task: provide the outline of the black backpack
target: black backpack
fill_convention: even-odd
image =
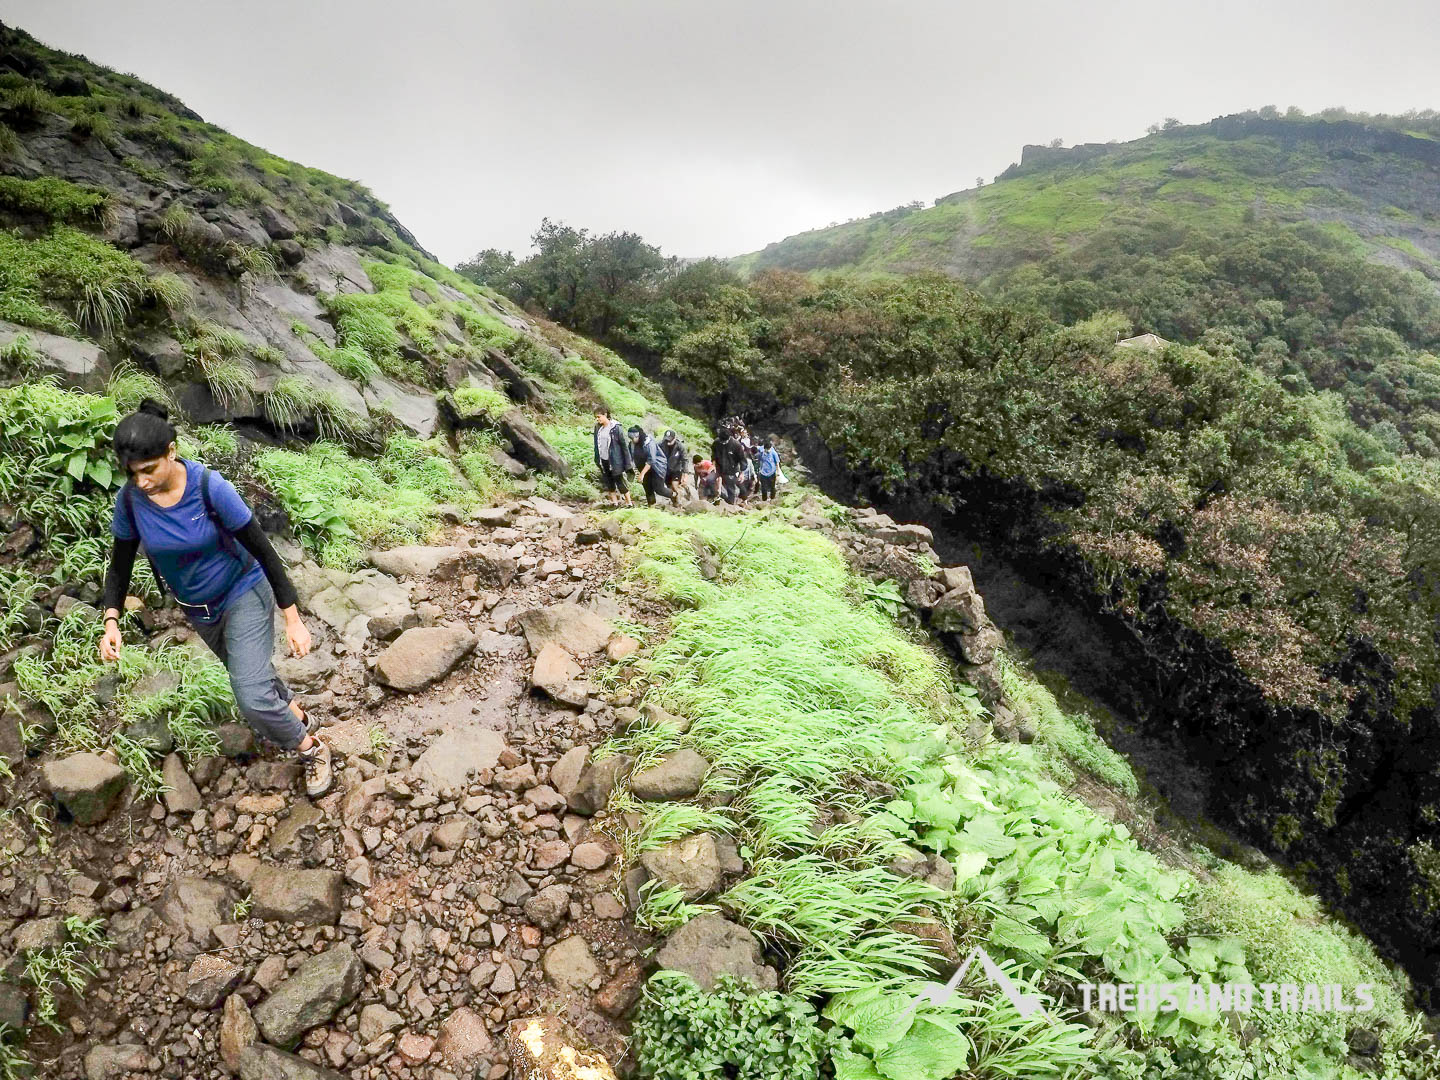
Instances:
[[[255,560],[252,554],[241,547],[223,523],[213,506],[210,494],[210,482],[211,470],[203,464],[200,489],[204,512],[216,529],[222,549],[240,564],[240,568],[222,592],[222,596],[244,574],[248,571]],[[130,521],[131,528],[138,539],[140,535],[133,503],[136,488],[133,480],[127,480],[122,489],[122,501]],[[147,551],[146,555],[157,587],[162,597],[166,595],[168,588],[155,563]]]

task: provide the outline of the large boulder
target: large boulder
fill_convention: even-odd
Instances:
[[[10,345],[22,335],[27,338],[30,351],[37,362],[41,372],[58,375],[62,385],[93,392],[102,392],[112,370],[105,353],[97,344],[56,335],[6,322],[0,320],[0,348]]]
[[[637,798],[646,801],[664,801],[688,798],[698,792],[710,767],[710,762],[692,748],[684,747],[664,757],[655,765],[634,774],[631,780],[632,791]]]
[[[677,886],[686,901],[694,901],[714,893],[722,885],[723,873],[715,839],[710,833],[699,833],[675,840],[643,853],[639,861],[653,878],[658,879],[662,886]]]
[[[262,1002],[253,1009],[254,1020],[265,1041],[285,1049],[293,1048],[308,1030],[328,1022],[343,1008],[357,997],[364,983],[364,966],[349,945],[343,943],[306,960]]]
[[[485,365],[502,384],[510,397],[518,402],[543,405],[544,395],[542,388],[532,380],[507,356],[498,349],[486,349],[485,358]]]
[[[985,612],[982,600],[972,587],[966,589],[963,585],[945,592],[934,602],[930,615],[930,627],[938,633],[970,633],[978,630],[985,624]]]
[[[160,1068],[160,1062],[145,1046],[132,1044],[96,1045],[85,1054],[83,1064],[86,1080],[125,1080],[138,1073],[151,1073]]]
[[[545,976],[553,985],[562,990],[585,990],[603,974],[584,938],[576,934],[550,946],[543,955],[542,966]]]
[[[277,240],[290,240],[295,238],[296,228],[293,222],[281,211],[267,205],[262,205],[258,212],[259,222],[270,238]]]
[[[410,388],[384,375],[372,375],[362,390],[366,405],[372,409],[379,407],[393,415],[398,422],[422,439],[429,439],[434,432],[439,418],[439,408],[433,393]]]
[[[459,547],[446,546],[408,545],[389,549],[371,551],[368,556],[371,563],[379,570],[394,577],[433,577],[443,580],[449,580],[458,576],[467,555]]]
[[[570,683],[581,677],[582,671],[567,651],[554,643],[546,643],[534,660],[530,681],[532,687],[554,698]]]
[[[687,974],[706,990],[715,990],[719,975],[728,974],[761,990],[775,990],[779,984],[776,969],[764,964],[760,942],[749,930],[717,914],[707,913],[693,918],[668,938],[655,957],[661,969],[679,971]]]
[[[186,769],[178,754],[171,753],[164,760],[162,771],[162,779],[166,790],[163,795],[167,810],[171,813],[192,813],[201,809],[201,799],[199,791]]]
[[[614,632],[614,627],[597,613],[575,603],[559,603],[522,612],[516,618],[525,636],[532,656],[537,656],[546,644],[558,645],[571,655],[578,657],[600,652]]]
[[[249,882],[253,903],[252,916],[263,920],[316,925],[334,925],[338,922],[342,900],[343,876],[340,872],[328,869],[304,869],[266,865],[256,868]]]
[[[553,1015],[541,1015],[513,1020],[507,1025],[505,1036],[510,1060],[511,1074],[519,1080],[615,1080],[615,1074],[604,1056],[589,1048],[560,1017]]]
[[[95,754],[87,752],[45,762],[42,770],[42,779],[46,788],[78,825],[91,825],[105,820],[116,807],[126,783],[126,772],[117,764]]]
[[[488,729],[450,730],[439,736],[412,766],[411,773],[416,779],[428,785],[435,791],[456,790],[468,787],[472,774],[484,770],[495,769],[500,755],[506,748],[506,742],[499,732]]]
[[[344,633],[358,620],[367,620],[370,627],[382,622],[398,625],[403,629],[419,624],[411,603],[410,588],[377,570],[368,568],[352,573],[323,570],[311,563],[296,568],[292,575],[302,605],[338,632]]]
[[[397,690],[411,692],[420,690],[448,674],[458,662],[475,649],[478,638],[461,627],[435,626],[413,628],[404,631],[376,660],[375,672],[379,681]]]
[[[183,998],[187,1003],[201,1009],[211,1009],[236,987],[244,977],[244,969],[227,959],[216,954],[203,954],[194,960],[185,974]]]
[[[570,470],[566,461],[542,437],[517,407],[504,413],[497,419],[497,426],[504,437],[509,440],[514,449],[513,456],[531,468],[551,473],[563,479],[569,476]]]
[[[164,891],[157,905],[158,916],[177,934],[177,950],[184,956],[210,948],[214,943],[214,927],[232,922],[234,905],[237,898],[233,890],[223,882],[188,876],[175,879]]]
[[[219,1033],[219,1045],[222,1065],[233,1075],[238,1074],[243,1051],[258,1041],[258,1030],[247,1002],[240,995],[232,994],[224,1002]]]

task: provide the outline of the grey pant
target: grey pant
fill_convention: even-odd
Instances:
[[[294,695],[277,674],[272,661],[275,645],[275,598],[269,582],[263,579],[252,588],[233,600],[217,622],[204,624],[186,616],[192,627],[226,667],[238,709],[258,736],[284,749],[295,749],[305,738],[305,727],[288,706]]]

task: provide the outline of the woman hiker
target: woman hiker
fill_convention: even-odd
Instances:
[[[670,496],[677,506],[679,498],[672,495],[667,484],[667,464],[665,452],[658,442],[647,434],[638,424],[628,428],[633,440],[631,452],[635,464],[639,471],[638,478],[644,489],[648,506],[654,506],[658,496]]]
[[[104,633],[99,646],[101,660],[117,661],[122,645],[119,618],[139,544],[143,543],[159,584],[171,591],[193,629],[226,666],[237,707],[259,737],[296,754],[303,767],[307,795],[315,799],[330,790],[334,777],[329,747],[313,734],[314,725],[274,669],[274,607],[281,606],[291,650],[296,657],[307,655],[312,639],[299,614],[296,592],[280,559],[250,509],[231,482],[199,463],[177,457],[175,430],[164,407],[148,399],[117,425],[113,440],[116,457],[130,478],[117,494],[111,526],[114,544],[104,587]]]
[[[593,432],[594,458],[601,480],[601,488],[606,494],[610,505],[619,506],[622,496],[626,506],[633,505],[626,474],[634,469],[624,432],[619,422],[613,420],[607,407],[595,411],[595,427]]]

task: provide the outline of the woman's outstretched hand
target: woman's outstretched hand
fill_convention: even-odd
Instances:
[[[285,617],[287,638],[293,655],[297,657],[304,657],[310,650],[312,642],[311,635],[300,616],[297,607],[293,605],[283,611]]]
[[[107,624],[99,644],[99,651],[102,661],[110,662],[118,660],[122,644],[122,636],[118,625]]]

